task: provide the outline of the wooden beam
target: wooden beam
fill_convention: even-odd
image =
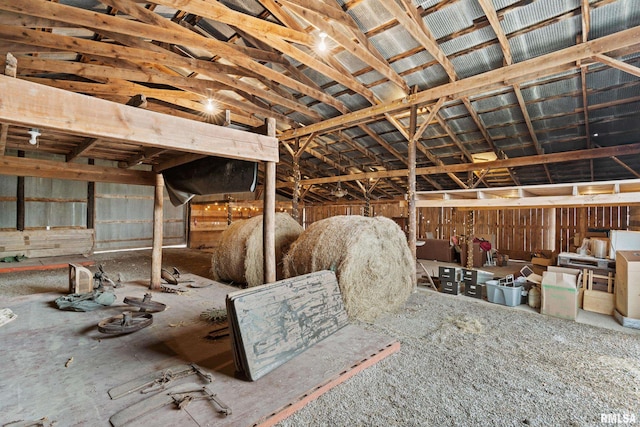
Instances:
[[[349,36],[342,31],[342,27],[326,20],[326,15],[319,15],[315,12],[311,12],[308,6],[313,5],[321,6],[325,9],[336,11],[336,9],[330,8],[318,1],[305,2],[305,8],[293,2],[287,1],[287,8],[289,8],[297,15],[306,20],[344,48],[345,50],[361,60],[402,89],[404,93],[408,93],[408,87],[404,79],[395,72],[387,62],[382,60],[374,54],[364,45],[352,39],[353,36]],[[352,21],[348,19],[341,19],[340,23]]]
[[[25,199],[25,176],[19,175],[17,176],[16,191],[16,231],[24,231],[25,227],[26,206]],[[18,158],[23,164],[25,161],[25,152],[21,150],[18,150]],[[5,171],[11,170],[11,168],[1,167],[0,172]],[[8,157],[5,156],[3,159],[5,164]]]
[[[3,123],[1,124],[0,125],[0,156],[4,156],[6,149],[6,144],[8,135],[9,125],[4,123]]]
[[[265,171],[264,176],[265,186],[263,210],[263,247],[264,263],[263,265],[264,283],[271,283],[276,281],[276,253],[275,230],[275,204],[276,182],[276,162],[270,161],[265,163]],[[275,137],[276,133],[276,127],[275,120],[271,118],[266,120],[267,130],[268,137]]]
[[[417,16],[417,10],[412,1],[403,0],[400,2],[404,5],[404,9],[394,1],[382,1],[381,3],[411,35],[420,44],[434,57],[443,68],[452,81],[456,80],[457,76],[452,63],[440,48],[437,42],[430,32],[423,23],[422,19]]]
[[[153,224],[152,251],[151,274],[149,289],[154,290],[161,290],[162,253],[163,235],[163,215],[164,193],[164,180],[162,174],[156,174],[155,180],[154,197]]]
[[[85,181],[115,183],[150,186],[155,185],[155,174],[147,171],[133,170],[125,170],[111,167],[97,166],[75,163],[67,163],[55,161],[13,157],[11,156],[4,156],[0,158],[0,175],[21,176],[29,176],[41,178],[50,178],[77,181]]]
[[[531,76],[541,77],[558,71],[562,65],[565,71],[566,67],[575,68],[576,61],[602,53],[637,45],[640,38],[640,25],[581,44],[573,46],[528,60],[520,62],[422,91],[415,96],[410,95],[400,99],[369,107],[318,123],[284,132],[279,136],[281,140],[289,139],[317,132],[324,133],[331,129],[347,127],[356,123],[389,113],[402,111],[415,104],[420,105],[430,103],[444,96],[456,99],[462,96],[469,96],[500,87],[504,87],[506,81],[518,79],[527,79]]]
[[[154,3],[193,13],[193,14],[211,19],[232,26],[241,28],[246,31],[254,30],[252,31],[268,32],[284,40],[312,47],[315,41],[309,34],[302,32],[236,11],[229,8],[217,1],[213,2],[205,0],[154,0]]]
[[[65,156],[65,161],[70,162],[77,158],[82,156],[83,154],[91,149],[97,145],[99,141],[99,138],[86,138],[84,141],[72,149],[72,151]]]
[[[41,0],[25,0],[17,4],[9,0],[0,0],[0,9],[47,18],[54,16],[57,20],[108,32],[117,31],[121,34],[154,40],[172,44],[191,46],[201,49],[206,49],[240,66],[271,79],[302,93],[324,102],[334,100],[324,92],[315,90],[295,80],[257,62],[245,54],[237,50],[231,45],[213,38],[208,38],[181,28],[177,29],[173,26],[147,24],[104,14],[100,14],[74,7]],[[19,34],[15,34],[13,27],[1,26],[2,32],[12,32],[10,39],[20,38]],[[81,39],[72,38],[79,43],[87,42]],[[165,22],[158,15],[157,23]],[[137,56],[144,58],[146,53],[142,53]],[[47,32],[48,37],[54,35]],[[69,50],[76,51],[69,46]],[[24,28],[21,32],[28,31]]]
[[[640,68],[602,54],[592,56],[594,60],[600,62],[609,66],[638,77],[640,77]]]
[[[416,210],[416,142],[417,138],[415,136],[417,128],[417,106],[413,105],[410,110],[409,126],[408,151],[408,161],[409,167],[407,183],[408,189],[407,193],[408,211],[408,243],[412,255],[412,259],[417,259],[416,254],[417,225]],[[411,278],[415,289],[417,286],[417,278],[415,270],[412,270]],[[417,92],[417,86],[413,86],[413,93]]]
[[[590,11],[589,0],[581,0],[581,9],[582,41],[585,42],[589,39],[590,25],[591,20],[590,17]]]
[[[131,96],[134,92],[143,93],[150,100],[154,99],[200,112],[204,112],[204,106],[201,101],[202,96],[186,90],[158,89],[152,88],[125,80],[109,78],[106,83],[96,83],[80,82],[73,80],[64,80],[28,77],[23,77],[22,79],[49,86],[56,87],[60,89],[101,97],[113,95],[124,96]],[[247,113],[265,114],[269,110],[261,110],[250,103],[236,102],[234,98],[232,117],[233,122],[245,124],[251,127],[257,127],[261,121]],[[228,106],[228,97],[221,97],[218,93],[215,100],[224,106]],[[153,109],[151,104],[148,109]],[[240,109],[244,111],[236,111]]]
[[[640,203],[640,195],[636,194],[608,195],[595,195],[587,196],[583,195],[567,196],[556,196],[536,197],[517,199],[506,198],[504,199],[484,199],[480,200],[470,199],[428,200],[417,200],[417,207],[443,207],[463,209],[476,209],[480,210],[485,209],[497,210],[507,208],[519,209],[530,208],[546,208],[594,206],[612,206],[636,204]]]
[[[5,59],[4,74],[10,77],[16,78],[17,64],[17,59],[11,53],[7,53]],[[4,156],[6,149],[6,144],[8,135],[9,125],[5,123],[0,123],[0,156]]]
[[[592,148],[592,143],[589,118],[588,97],[587,92],[586,77],[586,67],[580,67],[581,83],[581,90],[583,106],[584,124],[585,128],[586,144],[586,148]],[[594,181],[594,168],[593,159],[590,162],[590,172],[591,180]]]
[[[441,97],[435,104],[429,108],[429,113],[420,126],[412,136],[412,139],[416,140],[416,141],[420,139],[429,125],[433,120],[443,105],[445,101],[446,97]]]
[[[527,109],[525,101],[518,83],[513,85],[514,92],[518,101],[519,106],[522,113],[534,147],[536,151],[539,155],[544,153],[544,151],[541,147]],[[547,166],[543,164],[549,183],[553,183],[553,180],[550,174],[550,172]]]
[[[358,29],[357,25],[350,19],[349,20],[347,14],[339,8],[334,8],[318,0],[297,0],[293,1],[289,0],[283,0],[283,3],[288,7],[298,7],[306,9],[337,23],[348,27]]]
[[[478,0],[493,30],[497,37],[505,59],[505,64],[510,65],[513,61],[508,40],[502,28],[496,11],[491,0]]]
[[[535,165],[568,162],[616,156],[635,155],[640,154],[640,143],[573,151],[496,160],[487,162],[436,166],[416,168],[416,173],[425,175],[475,171],[480,171],[486,169],[497,169],[513,167],[521,167]],[[408,177],[408,169],[350,174],[345,175],[302,180],[300,185],[321,184],[343,181],[362,180],[373,178]],[[290,187],[292,183],[281,183],[277,187]]]
[[[278,161],[278,139],[250,133],[230,128],[179,118],[144,110],[21,80],[0,76],[0,122],[55,130],[90,137],[132,142],[151,147],[163,148],[200,154],[247,160]]]

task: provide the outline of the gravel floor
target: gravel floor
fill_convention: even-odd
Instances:
[[[401,343],[401,351],[327,393],[283,422],[279,426],[494,426],[601,426],[601,414],[615,414],[640,423],[640,335],[613,331],[496,305],[462,296],[451,296],[423,290],[412,295],[403,312],[377,319],[376,323],[364,326],[397,338]]]
[[[415,292],[400,313],[384,316],[362,327],[382,332],[398,339],[401,344],[401,350],[330,391],[281,423],[278,427],[299,426],[597,426],[617,424],[640,424],[640,334],[635,330],[620,332],[540,315],[462,296],[445,295],[421,288]],[[63,270],[0,274],[0,298],[39,292],[59,292],[68,289],[67,271]],[[150,268],[150,250],[126,253],[93,255],[97,264],[102,263],[108,274],[122,273],[126,281],[148,279]],[[164,252],[163,266],[176,266],[183,272],[209,277],[209,253],[182,249],[169,249]]]

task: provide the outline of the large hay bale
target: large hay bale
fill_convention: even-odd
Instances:
[[[284,276],[291,277],[321,270],[335,270],[346,309],[350,318],[368,321],[374,320],[381,313],[392,312],[403,306],[412,292],[415,263],[403,232],[395,222],[387,218],[381,217],[372,218],[360,216],[335,216],[315,222],[293,243],[284,258]]]
[[[212,256],[212,273],[215,280],[231,281],[237,283],[246,284],[251,287],[260,285],[264,283],[263,264],[263,216],[261,215],[244,220],[235,221],[221,234],[218,246]],[[282,266],[282,257],[292,243],[302,233],[303,229],[288,213],[276,213],[275,220],[276,268],[277,279],[283,279]]]

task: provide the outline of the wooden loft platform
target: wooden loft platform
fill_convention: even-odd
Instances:
[[[616,205],[640,203],[640,179],[632,180],[608,181],[590,183],[575,183],[512,187],[470,189],[443,191],[417,192],[416,197],[416,207],[452,207],[473,209],[510,207],[517,208],[604,205]]]
[[[169,167],[180,165],[201,157],[210,156],[265,162],[264,225],[265,282],[275,281],[275,234],[274,229],[276,164],[279,159],[278,140],[275,136],[275,119],[269,117],[265,122],[266,135],[186,119],[143,109],[11,77],[0,75],[0,122],[4,131],[9,126],[51,131],[79,139],[79,143],[69,151],[68,145],[63,151],[57,144],[37,144],[41,152],[60,155],[61,161],[39,159],[40,152],[30,157],[6,155],[6,146],[2,143],[0,149],[0,175],[62,179],[78,181],[119,183],[154,186],[153,263],[150,282],[152,290],[160,287],[163,231],[162,221],[164,181],[160,171]],[[132,147],[154,156],[161,155],[163,160],[154,162],[151,170],[128,169],[143,162],[124,162],[119,153],[131,151]],[[115,162],[119,167],[94,165],[90,162],[78,164],[75,160],[79,157],[89,157],[94,160]]]

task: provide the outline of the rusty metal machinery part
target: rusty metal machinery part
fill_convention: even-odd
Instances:
[[[144,328],[152,324],[153,320],[153,317],[151,313],[141,312],[132,313],[127,311],[122,314],[102,320],[98,325],[98,330],[103,333],[108,334],[122,334],[134,332]]]
[[[135,306],[140,308],[139,312],[147,312],[151,313],[164,311],[166,309],[166,305],[159,302],[151,301],[152,295],[146,292],[143,298],[131,297],[124,297],[124,303],[130,305]]]
[[[161,278],[165,280],[166,282],[170,284],[177,285],[178,283],[179,272],[176,271],[178,270],[174,268],[174,274],[170,273],[167,269],[163,268],[161,270]]]

